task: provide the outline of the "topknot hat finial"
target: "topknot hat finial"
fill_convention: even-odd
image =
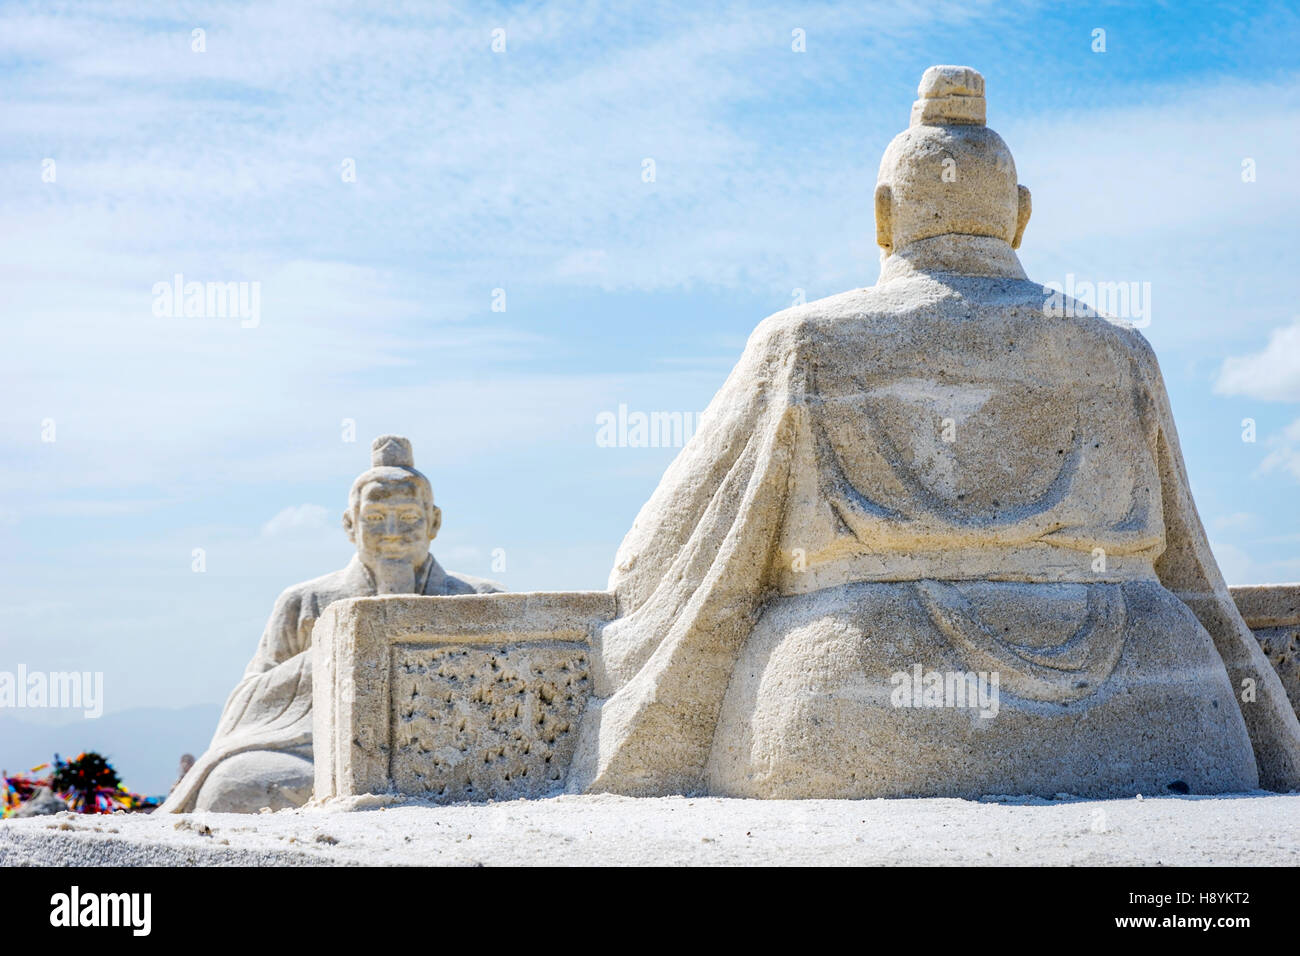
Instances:
[[[392,435],[384,435],[377,438],[372,442],[371,453],[371,467],[393,466],[410,468],[414,468],[413,453],[411,443],[406,437]]]
[[[925,125],[937,126],[948,125],[985,125],[986,117],[985,83],[982,75],[971,67],[946,65],[935,65],[926,70],[918,87],[919,99],[913,104],[910,126]]]

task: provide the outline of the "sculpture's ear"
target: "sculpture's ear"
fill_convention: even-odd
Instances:
[[[429,534],[430,540],[436,537],[440,529],[442,521],[442,516],[441,509],[436,506],[431,506],[429,516]]]
[[[356,542],[354,522],[351,509],[347,509],[342,516],[342,525],[349,541],[355,544]]]
[[[1016,231],[1011,243],[1012,249],[1018,249],[1032,211],[1031,196],[1029,189],[1022,185],[1018,185],[1018,206]]]
[[[875,189],[874,200],[877,241],[878,246],[888,253],[892,253],[892,194],[890,186],[885,183],[879,183]]]

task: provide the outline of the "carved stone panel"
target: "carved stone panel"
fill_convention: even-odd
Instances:
[[[458,801],[542,796],[562,789],[590,685],[588,651],[586,644],[548,642],[542,643],[494,645],[449,644],[437,646],[403,645],[394,647],[391,679],[393,727],[391,777],[398,792],[422,794]]]

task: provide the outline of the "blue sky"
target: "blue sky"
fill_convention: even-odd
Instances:
[[[343,566],[352,551],[338,524],[351,479],[366,465],[369,438],[386,431],[408,434],[445,514],[434,552],[449,568],[497,578],[513,590],[603,588],[615,549],[675,450],[597,447],[595,416],[612,409],[700,411],[723,380],[753,327],[804,289],[808,300],[874,282],[879,269],[870,201],[881,151],[905,125],[922,70],[933,63],[969,63],[987,77],[989,124],[1007,139],[1035,207],[1020,255],[1032,278],[1150,282],[1152,340],[1165,373],[1201,514],[1230,583],[1300,580],[1300,310],[1294,294],[1300,209],[1300,16],[1284,6],[965,3],[647,4],[632,13],[603,4],[384,4],[380,15],[342,4],[0,4],[0,265],[4,348],[0,352],[0,669],[105,671],[105,711],[222,702],[250,657],[276,595],[287,585]],[[261,323],[154,316],[152,287],[179,272],[188,280],[260,282]],[[1257,421],[1257,442],[1240,440],[1245,417]],[[357,442],[342,441],[342,420],[356,420]],[[193,548],[206,551],[206,572],[191,571]],[[1106,30],[1106,52],[1092,51],[1094,29]],[[492,311],[493,289],[505,289],[506,311]],[[806,32],[806,53],[792,51],[793,30]]]

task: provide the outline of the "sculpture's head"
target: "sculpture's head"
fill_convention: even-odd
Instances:
[[[920,98],[913,105],[909,128],[895,137],[886,150],[881,163],[875,195],[877,242],[888,255],[916,241],[946,234],[996,237],[1018,248],[1030,214],[1030,193],[1018,184],[1014,161],[1006,144],[997,133],[985,126],[984,78],[975,69],[958,66],[933,66],[925,71],[918,89]]]
[[[441,523],[441,511],[434,503],[432,488],[427,478],[414,468],[411,443],[405,437],[386,435],[373,440],[371,452],[371,468],[358,476],[351,487],[348,510],[343,514],[343,526],[349,538],[355,545],[364,563],[371,567],[381,562],[410,562],[416,569],[423,562],[430,543],[437,534]]]

